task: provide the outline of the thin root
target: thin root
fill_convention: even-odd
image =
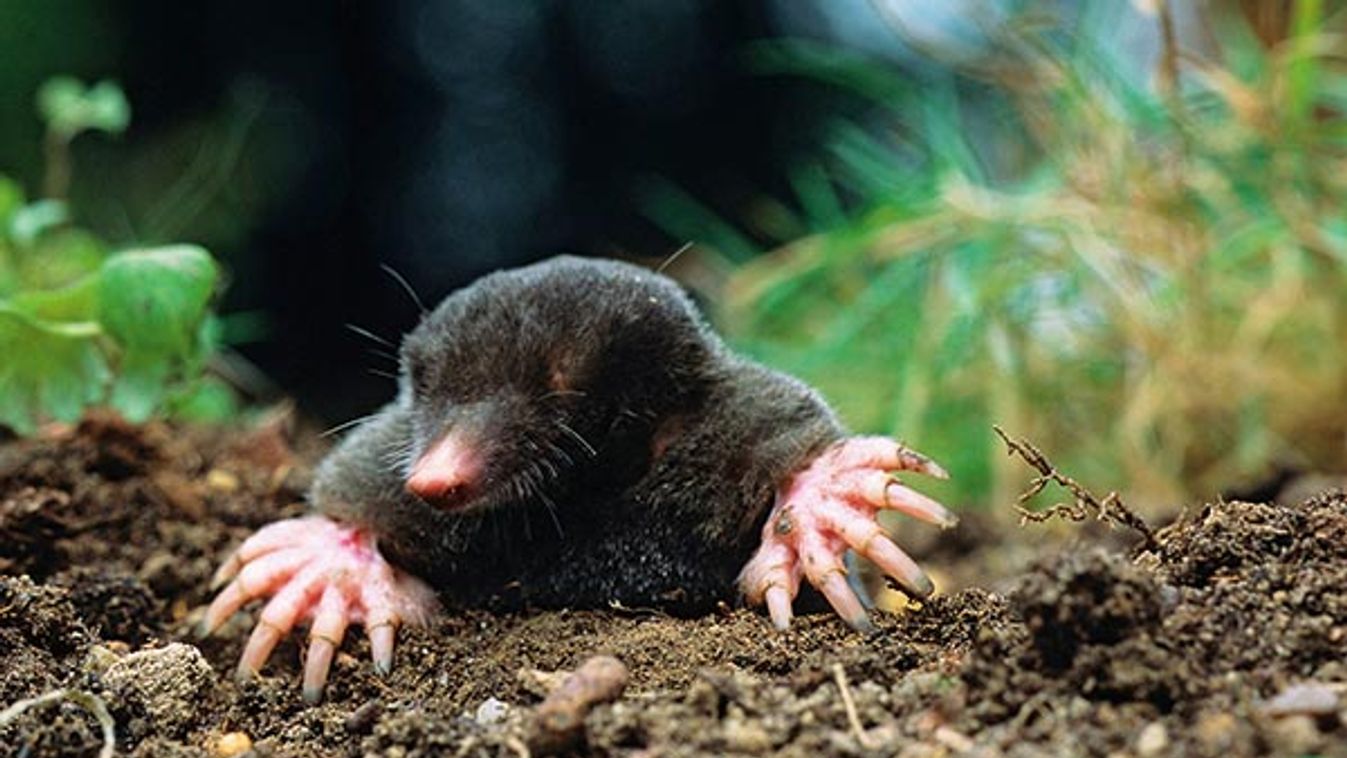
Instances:
[[[115,722],[102,699],[96,695],[84,691],[65,689],[57,689],[32,698],[16,702],[0,713],[0,728],[5,727],[29,709],[62,701],[69,701],[81,706],[90,712],[99,724],[102,734],[103,744],[97,758],[112,758],[115,752],[116,741],[115,734]]]
[[[1073,521],[1082,521],[1093,513],[1097,520],[1108,522],[1139,532],[1149,549],[1158,548],[1158,542],[1152,529],[1142,518],[1125,505],[1117,492],[1111,492],[1101,500],[1073,479],[1057,470],[1044,454],[1025,439],[1014,440],[998,426],[992,428],[1006,445],[1008,455],[1017,455],[1040,474],[1031,480],[1027,489],[1018,497],[1015,508],[1020,517],[1021,526],[1029,522],[1039,523],[1054,518]],[[1056,483],[1074,495],[1074,503],[1059,503],[1039,511],[1028,510],[1024,505],[1052,483]]]
[[[858,743],[864,750],[871,751],[878,747],[864,729],[859,718],[856,706],[851,694],[844,668],[840,663],[833,663],[832,668],[835,682],[839,691],[850,727]]]

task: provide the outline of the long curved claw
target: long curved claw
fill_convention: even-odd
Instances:
[[[801,575],[822,593],[839,616],[860,631],[872,628],[864,606],[847,580],[842,558],[849,547],[873,562],[917,597],[933,593],[933,583],[914,561],[893,542],[875,518],[880,509],[896,510],[941,527],[953,526],[958,519],[940,503],[899,483],[890,472],[903,469],[943,477],[946,472],[925,456],[891,440],[874,436],[845,439],[825,451],[785,485],[763,529],[762,544],[740,574],[739,584],[749,604],[766,604],[774,626],[787,628]]]
[[[940,479],[948,479],[948,473],[930,458],[890,438],[875,436],[851,437],[833,446],[816,459],[815,464],[821,463],[835,470],[874,469],[886,471],[907,471],[924,474]]]
[[[368,633],[370,641],[372,662],[375,670],[380,676],[387,676],[392,669],[396,630],[396,623],[390,620],[370,626]]]
[[[935,591],[934,583],[912,558],[903,551],[886,535],[877,534],[865,545],[853,549],[877,565],[884,573],[897,581],[911,594],[918,597],[927,597]]]
[[[784,630],[788,628],[793,617],[792,605],[793,597],[791,592],[783,586],[774,585],[767,588],[765,595],[765,602],[774,626],[779,630]]]
[[[302,687],[303,696],[306,702],[315,703],[320,700],[325,687],[332,662],[344,636],[348,623],[348,601],[338,589],[330,587],[325,590],[309,634],[309,643],[305,663]]]
[[[279,522],[259,531],[226,560],[217,575],[228,583],[206,611],[201,627],[203,634],[210,634],[243,605],[256,598],[270,596],[240,658],[237,675],[246,680],[262,668],[281,639],[297,625],[311,620],[310,639],[304,666],[303,697],[313,703],[322,697],[333,659],[350,623],[364,624],[369,631],[375,669],[384,675],[391,669],[395,630],[400,623],[425,623],[438,608],[430,586],[388,564],[379,553],[372,535],[359,528],[316,516]]]
[[[235,675],[236,680],[240,682],[246,681],[254,677],[260,670],[288,630],[282,630],[260,620],[252,632],[237,665]]]
[[[884,471],[872,470],[853,475],[847,484],[853,494],[876,508],[895,510],[942,528],[949,528],[958,524],[958,517],[937,501],[906,486],[894,476]]]

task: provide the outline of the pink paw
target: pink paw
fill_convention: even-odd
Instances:
[[[372,534],[318,515],[272,523],[251,536],[216,572],[214,586],[229,582],[211,604],[202,622],[202,635],[210,634],[248,601],[270,595],[241,657],[237,675],[242,679],[257,674],[279,641],[301,621],[311,620],[303,683],[303,697],[311,703],[320,699],[334,655],[350,623],[365,624],[376,670],[385,675],[391,669],[396,626],[402,623],[423,624],[438,608],[434,593],[425,583],[389,565],[379,553]]]
[[[869,559],[916,596],[927,596],[935,589],[924,571],[890,539],[875,517],[880,508],[896,510],[943,527],[953,526],[958,519],[941,504],[901,484],[890,471],[913,471],[946,479],[947,473],[930,459],[888,438],[855,436],[835,443],[787,482],[763,528],[761,546],[740,573],[739,584],[750,604],[765,604],[776,628],[787,629],[802,575],[825,596],[837,613],[855,628],[868,629],[870,624],[866,609],[847,582],[843,558],[848,548]]]

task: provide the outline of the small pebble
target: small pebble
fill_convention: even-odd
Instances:
[[[239,477],[231,472],[222,469],[214,468],[206,474],[206,483],[210,488],[219,492],[230,493],[236,491],[240,485]]]
[[[1145,726],[1138,737],[1136,745],[1137,754],[1145,758],[1164,754],[1168,748],[1170,742],[1166,727],[1160,721],[1153,721]]]
[[[237,731],[224,734],[215,742],[213,754],[222,758],[232,758],[252,749],[252,740],[246,733]]]
[[[772,743],[770,737],[763,727],[756,723],[734,719],[725,721],[722,734],[725,749],[731,752],[755,754],[766,752],[772,749]]]
[[[1338,709],[1338,694],[1327,685],[1315,682],[1307,682],[1290,686],[1262,705],[1260,709],[1266,716],[1279,717],[1299,714],[1321,716],[1334,714]]]
[[[505,719],[510,710],[510,705],[494,697],[489,697],[478,706],[474,715],[474,719],[479,725],[487,726],[499,723]]]

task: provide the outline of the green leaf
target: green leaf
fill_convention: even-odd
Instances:
[[[67,204],[58,200],[40,200],[18,208],[9,218],[9,235],[17,243],[23,246],[31,246],[45,232],[68,222],[70,218]]]
[[[121,88],[115,82],[103,81],[87,89],[79,80],[66,76],[51,78],[39,88],[37,95],[37,109],[50,129],[68,139],[85,130],[96,130],[108,133],[122,133],[130,123],[130,106]]]
[[[7,227],[11,218],[25,203],[25,194],[21,186],[15,180],[0,174],[0,228]]]
[[[118,367],[118,374],[112,386],[110,404],[129,421],[138,423],[147,420],[165,399],[173,369],[172,359],[164,353],[142,348],[131,348],[124,353]]]
[[[97,325],[85,322],[54,324],[41,322],[0,301],[0,354],[6,357],[0,364],[0,423],[20,433],[30,433],[42,417],[73,422],[85,407],[99,398],[108,375],[108,369],[95,340],[99,332]]]
[[[237,416],[239,409],[239,401],[236,393],[225,382],[213,377],[206,377],[172,396],[168,402],[170,412],[174,418],[193,422],[206,423],[227,421]]]
[[[97,285],[97,277],[90,276],[72,284],[55,289],[31,291],[27,290],[16,294],[8,300],[8,305],[15,310],[34,319],[51,323],[87,322],[92,323],[95,316]]]
[[[19,276],[25,290],[57,288],[68,285],[97,271],[108,255],[107,247],[101,240],[85,230],[73,228],[62,228],[42,236],[32,250],[21,256]]]
[[[196,352],[198,333],[218,277],[216,265],[204,249],[189,244],[152,249],[122,252],[108,259],[100,271],[97,300],[98,320],[109,334],[130,352],[148,352],[175,358],[188,358]]]

